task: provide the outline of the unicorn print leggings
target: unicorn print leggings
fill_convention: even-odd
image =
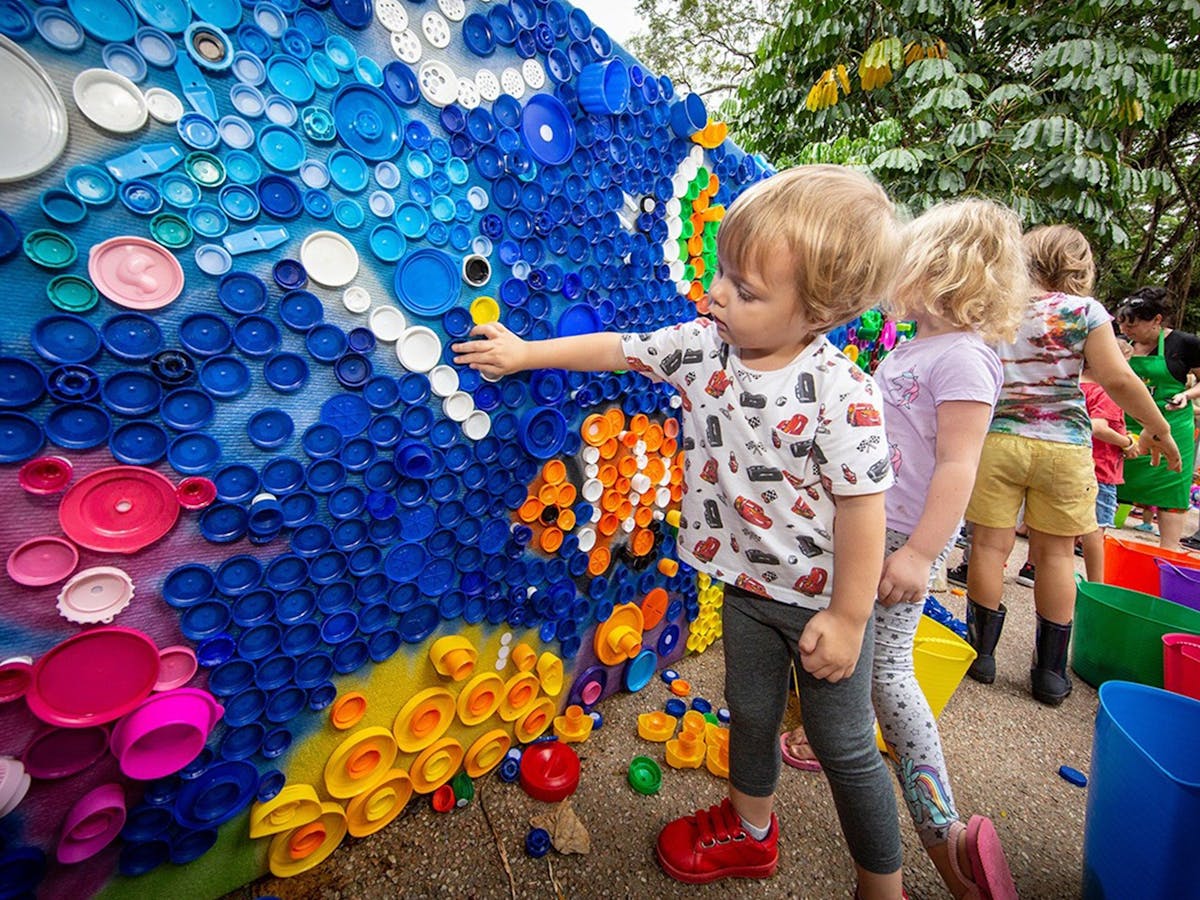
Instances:
[[[913,660],[913,640],[923,608],[922,604],[899,603],[889,608],[876,604],[874,612],[875,647],[872,686],[873,706],[901,786],[903,797],[923,845],[929,847],[946,841],[950,824],[958,820],[936,721],[915,678]],[[906,542],[907,535],[888,530],[887,553],[894,552]],[[952,544],[940,554],[933,567],[935,571],[948,554]]]

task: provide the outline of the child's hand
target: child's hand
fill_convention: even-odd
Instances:
[[[877,591],[877,602],[887,608],[902,602],[911,603],[923,602],[926,596],[932,562],[919,554],[907,544],[885,558]]]
[[[802,633],[798,644],[804,669],[814,676],[832,682],[837,682],[853,674],[860,654],[865,624],[856,624],[827,609],[818,612],[811,618]]]
[[[499,322],[476,325],[469,334],[477,340],[455,343],[450,348],[455,352],[454,363],[465,364],[489,377],[498,377],[526,369],[527,343]]]

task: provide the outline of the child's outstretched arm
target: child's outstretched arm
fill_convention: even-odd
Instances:
[[[1084,346],[1084,356],[1094,378],[1124,411],[1144,427],[1138,442],[1139,452],[1150,452],[1152,465],[1158,464],[1160,456],[1166,456],[1168,470],[1179,472],[1182,467],[1180,452],[1171,434],[1170,428],[1141,379],[1134,373],[1124,358],[1112,329],[1106,326],[1091,330]]]
[[[799,648],[804,669],[816,677],[835,682],[853,674],[859,657],[864,632],[873,610],[876,586],[883,557],[886,518],[883,493],[835,496],[836,510],[833,542],[835,559],[843,562],[835,566],[830,606],[810,619],[800,638]]]
[[[982,448],[992,415],[992,406],[987,403],[959,400],[943,402],[937,406],[937,426],[935,452],[935,465],[920,518],[906,544],[885,559],[878,587],[878,601],[886,607],[901,602],[923,602],[926,596],[930,570],[934,561],[957,529],[971,494]]]
[[[470,333],[475,340],[459,342],[452,345],[456,364],[467,365],[490,377],[498,377],[520,371],[544,368],[555,368],[576,371],[620,371],[628,366],[623,352],[620,333],[602,332],[537,341],[525,341],[499,322],[475,326]]]

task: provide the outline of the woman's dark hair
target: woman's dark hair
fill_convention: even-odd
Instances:
[[[1161,314],[1165,319],[1171,314],[1171,307],[1167,300],[1167,292],[1165,288],[1153,286],[1146,286],[1138,289],[1129,295],[1118,304],[1115,318],[1138,321],[1149,321]]]

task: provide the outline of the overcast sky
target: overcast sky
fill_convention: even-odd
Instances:
[[[644,27],[644,22],[639,18],[634,9],[634,0],[571,0],[574,6],[583,9],[594,23],[600,26],[615,40],[625,46],[631,34]]]

